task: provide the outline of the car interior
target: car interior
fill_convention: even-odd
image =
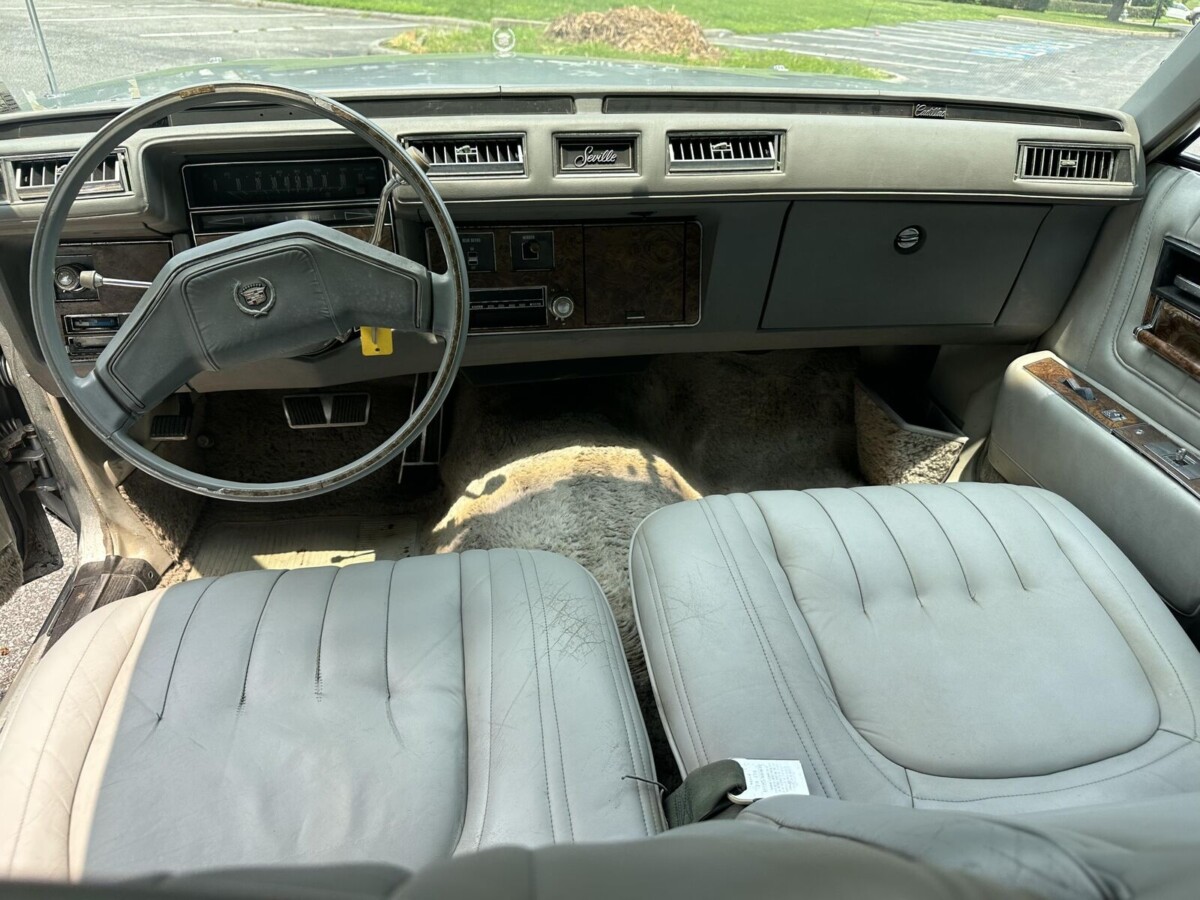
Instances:
[[[70,555],[70,572],[0,703],[0,890],[13,896],[376,897],[1195,897],[1200,869],[1200,36],[1190,33],[1121,109],[892,92],[598,85],[376,88],[348,91],[215,78],[116,104],[24,110],[0,114],[0,430],[4,465],[0,601]],[[70,524],[78,551],[56,545],[48,516]]]

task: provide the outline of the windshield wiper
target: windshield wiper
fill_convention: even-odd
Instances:
[[[59,90],[56,78],[54,74],[50,56],[37,12],[34,0],[25,0],[27,11],[37,45],[41,55],[50,93],[50,96],[59,96]]]

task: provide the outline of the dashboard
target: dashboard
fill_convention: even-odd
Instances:
[[[640,89],[600,93],[468,92],[421,100],[400,95],[343,98],[425,157],[455,220],[470,272],[471,314],[466,365],[671,352],[865,344],[1019,342],[1037,337],[1056,319],[1109,210],[1141,198],[1146,175],[1135,124],[1123,113],[919,98],[726,93],[660,93]],[[113,281],[149,281],[174,252],[239,232],[295,218],[314,220],[369,241],[387,174],[383,162],[330,124],[270,107],[242,104],[177,114],[127,140],[89,180],[64,233],[55,278],[63,343],[83,372],[135,306],[142,291]],[[20,113],[0,120],[0,311],[28,358],[37,361],[28,312],[28,249],[41,207],[66,159],[113,110]],[[416,339],[385,359],[364,357],[351,340],[255,370],[207,373],[192,386],[197,390],[323,386],[434,368],[438,350]],[[414,199],[400,192],[386,207],[381,244],[438,271],[446,259]],[[101,272],[97,287],[81,274]]]

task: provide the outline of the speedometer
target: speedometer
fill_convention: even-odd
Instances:
[[[376,201],[380,195],[385,181],[383,161],[376,158],[190,164],[184,167],[184,178],[189,204],[192,209],[277,206],[322,203],[342,203]]]

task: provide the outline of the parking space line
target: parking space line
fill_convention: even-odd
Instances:
[[[889,32],[871,36],[867,38],[853,38],[876,46],[880,43],[891,45],[911,46],[928,52],[951,56],[973,56],[976,49],[969,44],[945,41],[938,39],[927,39],[913,35],[899,34]],[[847,33],[840,30],[830,30],[839,33]]]
[[[945,23],[939,26],[939,30],[971,37],[972,39],[1019,43],[1034,42],[1060,44],[1067,48],[1095,43],[1096,38],[1089,36],[1076,37],[1058,32],[1048,34],[1044,31],[1023,30],[1013,31],[998,29],[981,32],[977,29],[957,27],[957,23]]]
[[[979,46],[993,45],[1000,48],[1033,44],[1055,45],[1060,42],[1054,41],[1040,40],[1028,35],[1020,37],[1014,36],[997,36],[977,34],[973,32],[950,29],[937,29],[935,33],[942,39],[950,38]],[[919,31],[911,26],[896,26],[897,30],[906,34],[921,35],[930,33],[926,31]],[[1073,45],[1068,43],[1061,49],[1070,49]]]
[[[970,70],[958,68],[938,67],[904,62],[897,60],[883,60],[854,55],[827,53],[809,49],[792,43],[783,42],[760,36],[747,36],[736,38],[719,38],[717,43],[727,46],[739,46],[752,49],[761,49],[764,44],[774,44],[776,49],[801,55],[807,55],[825,58],[852,61],[886,67],[901,67],[929,71],[946,72],[958,74],[968,74]]]
[[[871,45],[868,41],[866,47],[856,46],[852,43],[845,43],[834,41],[823,41],[815,40],[811,42],[787,42],[793,46],[800,48],[815,47],[824,49],[845,51],[857,54],[863,53],[898,57],[904,59],[919,60],[923,62],[967,64],[978,64],[979,59],[958,60],[926,55],[903,49],[892,50],[876,45]]]
[[[234,35],[245,36],[269,33],[273,34],[284,33],[324,31],[384,31],[388,34],[394,34],[411,26],[392,24],[379,24],[369,25],[358,25],[284,26],[251,28],[201,32],[170,32],[142,33],[139,37],[148,39],[185,37],[189,35],[206,36],[229,36]]]

